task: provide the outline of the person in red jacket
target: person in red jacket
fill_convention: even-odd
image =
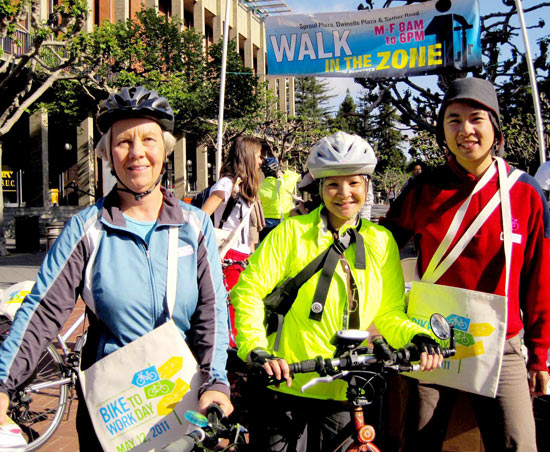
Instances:
[[[487,451],[536,451],[535,427],[530,396],[545,394],[549,378],[547,360],[550,343],[550,293],[547,286],[550,273],[550,217],[542,191],[534,179],[524,172],[510,190],[510,199],[512,219],[512,252],[509,281],[507,331],[499,385],[495,399],[475,394],[469,394]],[[424,274],[457,211],[482,176],[493,164],[495,155],[503,150],[503,142],[498,101],[494,86],[488,81],[475,78],[464,78],[451,83],[441,105],[437,123],[437,140],[449,155],[448,163],[430,172],[424,172],[412,181],[393,204],[380,223],[391,230],[401,248],[412,238],[419,252],[417,268],[420,277]],[[438,284],[505,296],[506,267],[502,231],[502,217],[500,208],[495,210],[450,268],[437,280]],[[419,383],[418,387],[419,407],[418,425],[413,426],[416,434],[409,437],[411,444],[422,444],[425,450],[441,450],[457,390]],[[455,238],[455,243],[499,188],[496,172],[486,185],[474,194]],[[527,367],[521,351],[520,333],[523,328],[528,355]],[[518,170],[506,165],[508,174]]]

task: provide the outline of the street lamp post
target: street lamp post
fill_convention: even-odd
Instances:
[[[539,144],[540,165],[546,161],[546,156],[543,127],[542,118],[539,101],[539,97],[534,66],[532,60],[525,21],[522,6],[520,0],[515,0],[517,12],[521,27],[526,53],[526,59],[530,81],[536,121],[536,127]]]
[[[223,131],[224,109],[225,86],[227,59],[228,35],[229,31],[230,5],[231,0],[226,0],[226,4],[224,30],[223,40],[220,87],[219,104],[218,129],[217,138],[216,163],[216,180],[218,180],[220,174],[222,158],[222,143]]]

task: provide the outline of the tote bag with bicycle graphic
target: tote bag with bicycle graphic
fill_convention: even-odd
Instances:
[[[171,319],[154,330],[98,361],[86,370],[79,372],[79,379],[96,434],[105,452],[131,451],[136,452],[160,451],[165,445],[178,439],[192,427],[182,417],[187,409],[197,410],[200,381],[197,363],[174,322]],[[174,311],[177,258],[177,227],[170,228],[167,288],[167,300],[170,314]]]
[[[509,190],[523,172],[516,170],[507,178],[504,161],[497,157],[497,163],[499,178],[499,190],[482,210],[450,252],[445,256],[460,226],[473,195],[482,188],[494,175],[497,170],[494,164],[489,168],[457,212],[444,238],[440,244],[420,281],[417,275],[411,286],[407,311],[409,318],[422,326],[428,327],[430,315],[435,312],[441,313],[455,326],[456,354],[452,359],[446,360],[441,368],[428,373],[409,373],[408,375],[423,382],[438,384],[494,398],[497,392],[507,327],[507,297],[478,291],[435,284],[437,280],[448,270],[488,218],[500,204],[502,213],[504,245],[506,268],[506,296],[508,291],[512,244],[511,215]]]

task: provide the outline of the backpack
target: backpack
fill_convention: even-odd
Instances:
[[[195,195],[192,199],[190,203],[192,205],[200,209],[204,204],[209,197],[210,196],[211,186],[204,189]]]

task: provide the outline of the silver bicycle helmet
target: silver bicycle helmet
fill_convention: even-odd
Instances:
[[[369,175],[373,174],[377,161],[374,151],[368,142],[361,137],[343,132],[338,132],[318,141],[312,148],[307,161],[307,167],[312,175],[316,179],[320,179],[332,176],[354,175],[357,174]]]
[[[137,87],[125,87],[121,89],[119,93],[113,93],[101,104],[96,118],[98,128],[104,135],[109,129],[113,123],[119,120],[124,119],[140,117],[152,119],[158,123],[162,129],[169,132],[173,132],[174,126],[174,114],[167,99],[161,96],[154,90],[149,90],[142,86]]]

